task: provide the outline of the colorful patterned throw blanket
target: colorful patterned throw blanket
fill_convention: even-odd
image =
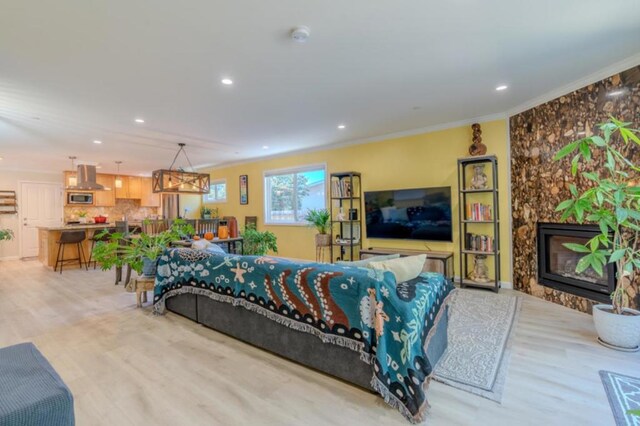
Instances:
[[[424,273],[414,280],[397,284],[392,273],[363,268],[324,264],[292,262],[281,258],[213,254],[196,250],[179,248],[168,250],[159,258],[154,295],[154,310],[159,314],[164,312],[166,298],[185,293],[204,295],[215,300],[239,305],[293,329],[313,334],[325,342],[339,345],[359,352],[362,360],[372,365],[372,386],[391,405],[396,408],[412,423],[422,422],[428,405],[425,393],[433,368],[424,350],[432,335],[454,288],[441,274]]]

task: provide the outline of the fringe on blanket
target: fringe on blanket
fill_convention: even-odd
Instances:
[[[231,303],[234,306],[241,306],[248,310],[260,314],[277,323],[288,327],[295,330],[300,331],[314,335],[320,339],[323,343],[331,343],[360,353],[360,358],[371,365],[371,355],[364,352],[364,344],[348,337],[326,334],[311,325],[299,322],[243,299],[227,295],[221,295],[210,290],[194,287],[184,286],[184,287],[167,291],[154,305],[154,315],[162,315],[166,309],[166,299],[175,296],[182,294],[193,294],[205,296],[219,302]]]

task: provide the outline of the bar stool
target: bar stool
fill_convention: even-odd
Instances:
[[[93,250],[95,246],[96,242],[104,242],[108,241],[111,237],[111,232],[106,233],[100,237],[99,235],[105,230],[101,229],[96,229],[90,239],[91,243],[91,247],[89,261],[87,262],[87,266],[90,266],[93,261],[95,270],[97,266],[97,261],[93,260]]]
[[[78,230],[79,231],[62,231],[60,238],[57,242],[59,246],[54,271],[57,270],[58,265],[60,265],[60,274],[62,274],[63,266],[65,262],[78,261],[81,269],[82,268],[84,255],[82,246],[82,242],[86,239],[86,232]],[[78,252],[78,258],[70,259],[64,259],[64,247],[69,244],[76,244]],[[87,271],[88,267],[86,267]]]

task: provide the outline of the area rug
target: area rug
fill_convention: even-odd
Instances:
[[[507,374],[511,342],[521,305],[519,297],[500,295],[479,290],[458,289],[450,308],[448,335],[448,347],[435,368],[434,379],[451,386],[489,399],[500,403]]]
[[[615,373],[608,371],[599,371],[612,411],[617,426],[640,426],[640,416],[636,416],[628,413],[629,410],[640,410],[640,378],[636,378]]]

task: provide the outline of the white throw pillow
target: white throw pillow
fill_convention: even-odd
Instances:
[[[377,262],[371,262],[366,266],[372,269],[383,270],[392,272],[394,274],[397,283],[405,282],[415,278],[422,273],[427,256],[425,253],[420,255],[403,257],[395,259]]]

